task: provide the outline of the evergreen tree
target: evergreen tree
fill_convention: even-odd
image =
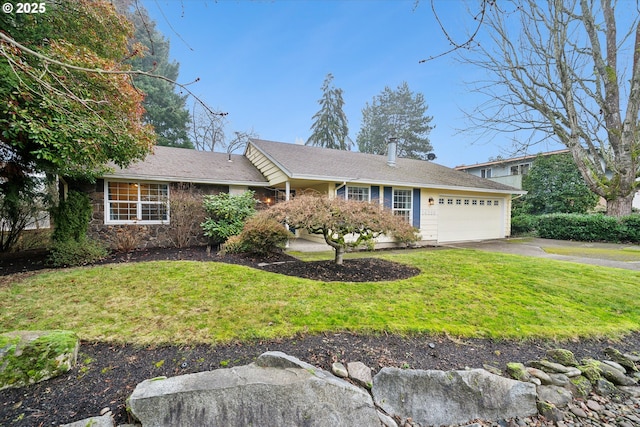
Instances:
[[[146,94],[143,103],[146,110],[144,117],[145,121],[153,126],[157,135],[157,145],[187,148],[195,148],[187,135],[187,127],[190,121],[190,115],[186,105],[186,97],[175,92],[175,85],[165,80],[144,76],[135,76],[133,80],[137,88]],[[135,32],[133,41],[141,44],[145,49],[144,55],[133,58],[130,62],[133,69],[147,71],[167,78],[176,82],[179,72],[179,63],[169,60],[170,42],[157,30],[155,21],[150,18],[147,11],[138,3],[135,8],[129,6],[128,1],[115,2],[121,13],[125,14],[134,25]]]
[[[381,94],[373,98],[371,104],[367,103],[362,111],[363,116],[361,128],[356,141],[360,152],[376,154],[386,154],[389,137],[397,137],[397,156],[425,160],[432,149],[428,136],[433,126],[429,126],[433,117],[425,115],[428,107],[425,103],[424,97],[421,93],[413,94],[410,90],[407,83],[403,82],[395,91],[386,86]]]
[[[532,214],[563,213],[585,213],[596,206],[598,198],[586,185],[570,154],[559,154],[550,156],[540,156],[535,159],[528,174],[523,177],[522,188],[528,192],[523,198],[523,207],[525,212]]]
[[[347,119],[343,109],[344,101],[342,96],[343,90],[332,86],[333,76],[330,72],[326,77],[322,86],[323,96],[318,102],[322,108],[313,116],[314,122],[311,128],[312,133],[305,145],[310,145],[345,150],[351,150],[351,144],[348,138],[348,128]]]

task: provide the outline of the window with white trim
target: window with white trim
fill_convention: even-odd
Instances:
[[[105,181],[105,222],[115,224],[127,224],[131,223],[148,224],[157,224],[169,221],[168,203],[169,199],[169,184],[154,183],[109,181]]]
[[[347,186],[347,200],[366,201],[370,201],[370,187]]]
[[[411,223],[412,201],[412,190],[408,189],[393,189],[393,205],[392,209],[394,214],[403,218],[408,222]]]

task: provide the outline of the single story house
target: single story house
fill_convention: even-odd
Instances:
[[[83,187],[91,196],[94,212],[91,227],[91,233],[105,238],[116,227],[135,225],[143,228],[147,234],[146,244],[160,246],[169,244],[165,235],[171,223],[171,213],[168,207],[172,189],[183,183],[193,184],[205,194],[224,192],[237,193],[252,189],[263,207],[293,197],[296,193],[312,190],[331,196],[380,203],[404,218],[419,230],[423,244],[503,238],[510,235],[511,195],[525,193],[513,187],[478,177],[427,161],[399,158],[395,154],[395,144],[390,144],[389,154],[385,156],[255,139],[250,139],[243,155],[233,155],[159,146],[143,161],[122,169],[118,168],[92,185]]]

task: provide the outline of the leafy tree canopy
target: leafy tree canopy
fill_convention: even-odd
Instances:
[[[260,213],[297,229],[303,229],[312,234],[318,234],[323,236],[327,244],[335,249],[335,264],[342,264],[345,250],[350,247],[356,247],[371,241],[382,234],[388,234],[392,236],[398,241],[406,243],[417,241],[416,229],[409,224],[405,220],[389,211],[381,208],[378,204],[310,194],[302,194],[288,201],[279,203]],[[348,240],[347,235],[353,235],[355,240]]]
[[[351,150],[351,144],[348,138],[348,120],[343,110],[344,102],[342,95],[343,93],[342,89],[336,88],[332,84],[333,76],[330,72],[326,77],[322,87],[323,95],[318,102],[322,108],[313,116],[312,134],[307,141],[305,145],[311,145],[334,149]]]
[[[134,54],[128,43],[132,33],[132,25],[106,1],[66,0],[46,2],[46,14],[0,14],[0,26],[4,32],[0,41],[0,95],[4,101],[0,106],[0,125],[1,163],[14,165],[13,170],[21,174],[41,171],[77,177],[92,177],[102,172],[110,160],[123,167],[133,160],[143,158],[150,150],[154,142],[153,129],[143,121],[142,93],[135,89],[126,73],[131,68],[123,63]],[[3,178],[10,179],[7,168],[2,169]],[[84,69],[100,69],[106,72],[88,72]]]
[[[523,198],[523,208],[526,213],[535,214],[558,213],[585,213],[596,206],[599,197],[589,190],[569,153],[546,156],[538,156],[533,163],[528,174],[523,177],[522,186],[528,192]]]
[[[430,124],[433,117],[425,115],[428,107],[425,103],[424,96],[419,93],[412,93],[407,83],[403,82],[395,91],[386,86],[381,94],[374,97],[370,105],[368,102],[362,111],[363,116],[361,129],[356,141],[361,152],[377,154],[386,154],[389,137],[395,137],[397,142],[397,156],[425,160],[433,148],[430,143],[428,136],[433,127]]]

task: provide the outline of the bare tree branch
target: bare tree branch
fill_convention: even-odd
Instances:
[[[430,56],[429,58],[420,60],[419,63],[424,63],[450,54],[460,49],[467,49],[476,43],[475,40],[484,22],[486,13],[489,7],[495,6],[495,0],[481,0],[480,11],[472,18],[478,22],[472,34],[463,43],[457,43],[449,33],[440,18],[436,10],[435,4],[435,0],[430,0],[431,8],[434,16],[442,32],[453,47],[446,51],[436,55]],[[419,0],[416,0],[414,6],[414,10],[416,10]]]
[[[195,99],[211,115],[225,116],[229,113],[223,112],[217,112],[212,109],[199,97],[192,92],[187,86],[191,85],[199,81],[199,77],[189,83],[183,84],[163,76],[154,74],[140,70],[108,70],[96,68],[90,68],[82,67],[66,63],[47,56],[41,53],[28,48],[10,37],[0,30],[0,40],[17,48],[49,64],[54,64],[67,69],[72,70],[90,73],[135,76],[135,75],[142,76],[164,80],[173,84],[183,90]],[[8,60],[14,62],[10,57],[0,43],[0,53]],[[42,82],[42,77],[38,79]]]
[[[590,189],[607,201],[607,213],[620,216],[631,212],[631,201],[639,184],[636,180],[640,175],[638,114],[640,109],[640,65],[637,57],[640,46],[640,19],[613,9],[613,0],[551,0],[542,3],[535,0],[512,0],[519,20],[515,20],[494,8],[484,21],[492,41],[477,47],[477,56],[470,53],[462,57],[461,61],[487,71],[488,80],[474,83],[472,90],[488,100],[466,114],[471,124],[469,131],[482,131],[486,135],[498,132],[528,132],[530,136],[520,144],[526,146],[549,138],[561,143],[569,149],[577,166]],[[625,70],[631,68],[631,76],[625,76]]]

